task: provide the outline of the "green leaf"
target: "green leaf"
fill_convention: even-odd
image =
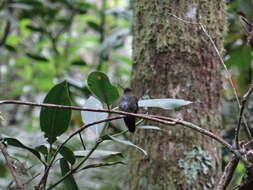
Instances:
[[[97,24],[97,23],[90,21],[87,22],[87,23],[89,27],[90,27],[94,30],[98,32],[101,32],[101,28],[100,25]]]
[[[63,181],[66,187],[66,189],[71,190],[78,190],[78,187],[74,178],[73,175],[70,175]],[[70,171],[70,168],[67,161],[63,158],[61,159],[60,160],[60,165],[62,176],[63,176]]]
[[[19,140],[12,138],[4,138],[4,142],[5,140],[8,144],[9,145],[14,146],[16,147],[25,149],[29,151],[38,158],[41,159],[39,152],[34,149],[30,148],[31,147],[26,146],[19,141]]]
[[[157,130],[161,130],[160,127],[154,126],[139,126],[136,128],[141,129],[150,129]]]
[[[35,150],[43,154],[45,158],[48,154],[48,150],[46,146],[42,145],[35,147]]]
[[[17,52],[16,48],[13,46],[6,44],[4,44],[5,48],[13,53]]]
[[[166,109],[170,110],[183,106],[188,105],[192,103],[191,101],[187,101],[182,99],[145,99],[147,100],[142,100],[138,101],[138,106],[141,107],[154,107]]]
[[[60,152],[59,152],[64,158],[66,160],[72,165],[75,164],[75,160],[76,161],[74,153],[73,154],[72,150],[65,146],[63,146],[60,150]]]
[[[235,84],[237,89],[238,88],[240,93],[244,92],[245,94],[248,89],[249,84],[250,86],[252,76],[251,71],[252,49],[246,44],[242,45],[237,47],[237,48],[230,51],[228,53],[226,57],[225,63],[228,67],[232,68],[237,67],[239,72],[235,75],[232,77],[236,79]]]
[[[89,74],[88,79],[88,85],[93,94],[97,96],[100,100],[108,105],[110,105],[117,101],[119,97],[119,94],[117,88],[111,84],[108,77],[104,73],[100,72],[93,72]]]
[[[42,56],[37,54],[27,53],[25,54],[32,59],[37,60],[35,61],[48,62],[48,59]]]
[[[70,63],[73,65],[84,66],[88,64],[82,59],[78,59],[73,61]]]
[[[41,27],[36,27],[31,25],[27,25],[26,27],[31,30],[35,32],[44,32],[44,29]]]
[[[43,107],[42,109],[41,107],[40,118],[40,125],[41,129],[45,134],[45,136],[50,144],[54,143],[56,141],[56,137],[57,137],[64,133],[68,128],[71,117],[71,110],[69,109],[63,109],[55,108]],[[66,81],[63,82],[54,86],[49,92],[45,98],[43,102],[44,103],[52,104],[65,105],[71,105],[71,103],[69,97],[68,85]]]
[[[111,140],[115,142],[116,142],[130,146],[134,147],[141,151],[142,152],[147,156],[147,152],[143,149],[129,141],[125,140],[118,139],[114,137],[109,135],[106,135],[100,138],[103,140]]]

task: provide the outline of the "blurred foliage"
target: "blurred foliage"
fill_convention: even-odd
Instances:
[[[252,67],[251,69],[252,52],[251,48],[246,44],[247,37],[245,32],[239,22],[239,15],[246,17],[249,21],[253,21],[253,11],[252,13],[253,1],[251,0],[231,0],[228,5],[229,5],[228,10],[228,30],[225,39],[225,63],[231,72],[232,76],[235,86],[238,91],[239,95],[243,95],[247,90],[252,81]],[[227,87],[225,90],[226,95],[233,96],[231,90],[232,89]]]
[[[252,13],[253,1],[251,0],[230,0],[228,3],[228,7],[227,11],[228,15],[228,28],[227,33],[225,37],[225,56],[224,54],[225,63],[231,73],[233,82],[240,98],[246,93],[252,81],[252,49],[248,46],[247,42],[247,38],[246,34],[239,21],[239,16],[243,16],[251,22],[253,21],[253,11]],[[223,84],[224,96],[222,108],[223,110],[224,131],[223,132],[225,138],[231,145],[234,137],[234,129],[237,124],[238,117],[239,113],[239,108],[234,95],[231,87],[226,77],[227,75],[224,71],[223,79],[224,83]],[[245,169],[243,164],[239,163],[232,181],[229,188],[230,189],[241,182]],[[223,154],[223,168],[227,162],[231,159],[230,155],[224,149]],[[246,111],[246,120],[251,128],[253,123],[252,117],[247,108]],[[247,138],[245,132],[243,138]],[[249,102],[250,103],[252,101],[252,97]]]
[[[80,86],[80,82],[85,78],[87,73],[91,70],[97,70],[106,72],[116,77],[116,82],[126,82],[129,77],[131,65],[129,46],[125,45],[126,40],[130,40],[129,33],[129,22],[131,18],[131,13],[127,6],[127,2],[118,0],[112,1],[107,1],[59,0],[55,1],[51,0],[3,0],[0,6],[0,37],[4,36],[6,25],[10,22],[10,28],[4,44],[0,47],[1,65],[1,94],[6,98],[10,98],[20,96],[27,96],[49,90],[57,80],[64,78],[68,78],[72,85],[79,90],[85,90],[85,86]]]
[[[42,102],[45,95],[55,84],[64,79],[69,83],[72,103],[78,105],[83,105],[85,101],[91,94],[84,80],[91,71],[103,71],[112,79],[113,83],[120,87],[128,87],[132,65],[131,54],[131,41],[130,26],[132,14],[128,0],[5,0],[0,0],[0,89],[1,99],[18,99]],[[244,15],[248,20],[253,21],[253,0],[229,0],[228,5],[228,29],[225,38],[225,51],[224,55],[225,63],[232,75],[233,82],[240,96],[244,95],[252,81],[252,51],[246,43],[245,33],[240,25],[238,15]],[[39,132],[39,110],[32,107],[14,106],[1,106],[1,115],[4,119],[0,124],[0,133],[16,137],[23,140],[22,143],[37,147],[45,142],[43,135]],[[118,190],[125,186],[118,180],[126,177],[126,166],[116,165],[112,173],[111,169],[102,170],[98,168],[77,177],[84,184],[79,184],[83,189]],[[225,96],[223,106],[224,124],[226,128],[224,135],[229,142],[233,137],[233,130],[237,123],[238,110],[233,93],[224,73],[224,81],[223,86]],[[33,176],[40,168],[30,163],[35,163],[30,154],[12,148],[10,154],[14,157],[19,157],[15,164],[21,168],[25,168],[26,172],[20,171],[23,176]],[[0,189],[11,185],[11,178],[0,155]],[[82,126],[82,121],[80,112],[73,111],[71,121],[71,129]],[[243,164],[239,164],[232,186],[238,184],[244,171]],[[83,148],[78,139],[68,144],[72,151]],[[108,143],[102,147],[106,149],[122,150],[121,146],[114,145]],[[228,154],[224,152],[224,162],[229,161]],[[85,141],[91,147],[90,139],[86,136]],[[55,176],[60,175],[60,171],[55,171]],[[44,150],[41,146],[39,152]],[[88,132],[90,137],[92,132]],[[88,182],[91,178],[93,182]],[[60,187],[56,189],[65,189]]]
[[[89,73],[94,70],[106,72],[117,86],[128,87],[132,64],[131,57],[131,45],[130,24],[132,13],[130,9],[128,0],[49,0],[0,0],[0,89],[1,99],[18,99],[42,102],[47,92],[57,83],[66,79],[69,84],[71,99],[75,105],[83,106],[84,102],[91,94],[85,82]],[[46,143],[43,135],[39,130],[39,109],[31,107],[1,106],[1,115],[4,119],[0,124],[0,133],[19,139],[24,143],[47,156],[47,147],[41,145]],[[125,176],[118,170],[108,171],[111,167],[106,167],[104,174],[99,173],[99,181],[97,175],[93,175],[98,169],[94,169],[76,178],[82,178],[80,185],[81,189],[104,189],[110,190],[119,189],[120,184],[119,177]],[[17,164],[23,166],[28,172],[19,176],[34,176],[41,168],[33,165],[36,159],[29,153],[16,148],[11,148],[9,153],[18,160]],[[5,167],[3,159],[0,155],[0,189],[12,186],[12,178]],[[82,123],[80,112],[72,111],[71,129],[80,127]],[[83,148],[77,137],[73,142],[69,143],[71,150],[79,150]],[[92,146],[92,132],[88,132],[90,137],[84,139],[88,149]],[[111,142],[101,147],[110,150],[113,146]],[[57,170],[54,176],[62,175]],[[119,168],[125,168],[125,166],[113,166]],[[60,186],[55,189],[66,189]],[[93,182],[86,182],[93,178]]]

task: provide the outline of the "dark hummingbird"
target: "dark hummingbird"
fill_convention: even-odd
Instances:
[[[240,22],[244,29],[246,33],[248,42],[251,48],[253,48],[253,26],[245,17],[241,16],[240,16]]]
[[[125,90],[124,88],[124,93],[121,98],[119,104],[119,110],[132,113],[137,113],[138,109],[138,99],[132,94],[132,90],[130,88],[126,88]],[[126,116],[124,119],[124,121],[127,127],[130,132],[134,133],[135,129],[135,124],[136,118],[132,116]]]

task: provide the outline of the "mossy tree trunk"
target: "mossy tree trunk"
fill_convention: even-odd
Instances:
[[[189,21],[203,23],[219,50],[222,52],[223,42],[223,36],[225,29],[225,0],[148,0],[137,0],[133,2],[134,15],[133,26],[133,56],[134,62],[132,88],[138,97],[147,95],[153,98],[176,98],[190,100],[195,103],[177,111],[151,110],[155,114],[168,115],[183,119],[197,124],[219,135],[221,127],[220,106],[221,81],[220,72],[222,67],[214,48],[205,34],[198,25],[183,22],[170,15],[172,14]],[[220,152],[220,146],[210,139],[198,134],[190,129],[186,129],[181,126],[162,126],[167,132],[161,131],[161,132],[146,130],[137,130],[133,137],[135,143],[144,148],[149,153],[148,157],[144,156],[135,149],[130,154],[129,190],[213,190],[219,176],[221,167]]]

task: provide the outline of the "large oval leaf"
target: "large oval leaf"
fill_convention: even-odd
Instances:
[[[157,107],[159,108],[171,110],[179,107],[187,105],[192,103],[191,101],[187,101],[182,99],[147,99],[145,100],[139,100],[138,103],[139,107]]]
[[[106,119],[108,117],[108,113],[100,112],[94,112],[82,111],[81,114],[83,122],[87,125],[87,124],[92,123],[97,121]],[[85,103],[84,107],[87,108],[99,109],[103,109],[103,106],[101,102],[95,98],[91,96]],[[105,124],[106,123],[101,123],[94,125],[91,127],[89,128],[98,136],[99,136]]]
[[[54,108],[44,107],[41,109],[40,116],[40,125],[41,129],[45,134],[45,136],[50,144],[54,143],[56,139],[57,136],[59,136],[64,133],[67,129],[68,128],[71,117],[71,110],[69,109],[64,109]],[[63,82],[54,86],[49,92],[45,98],[43,102],[44,103],[63,105],[69,105],[71,104],[69,96],[68,86],[66,81]]]
[[[93,72],[89,74],[88,79],[88,85],[93,94],[100,99],[100,100],[108,105],[110,105],[117,101],[119,97],[119,94],[117,88],[111,84],[108,77],[104,73],[100,72]]]

